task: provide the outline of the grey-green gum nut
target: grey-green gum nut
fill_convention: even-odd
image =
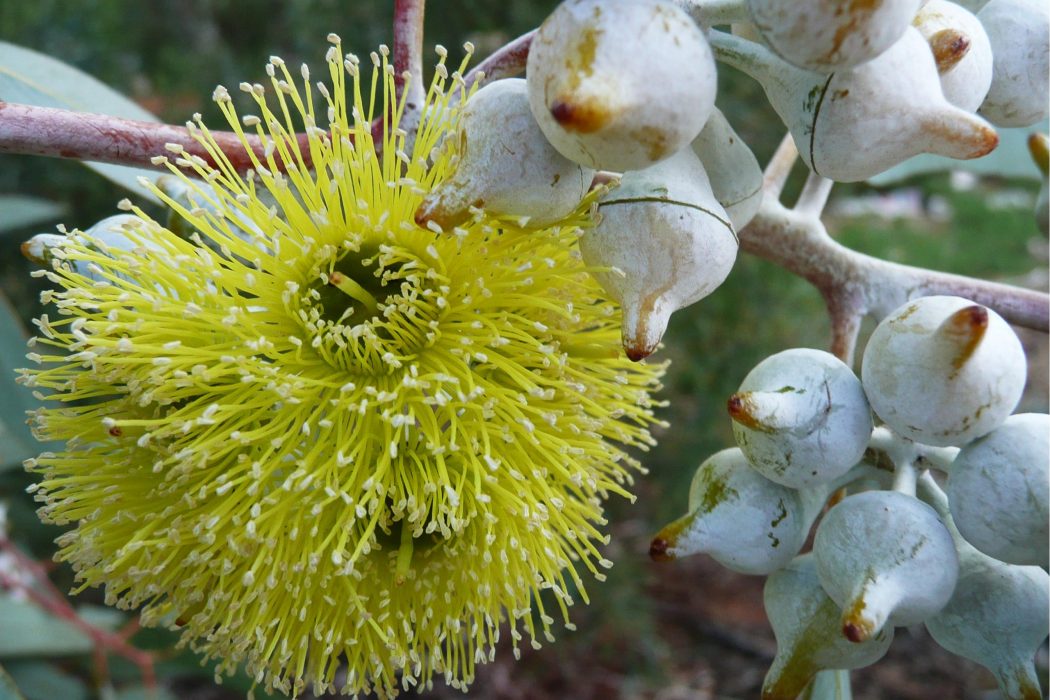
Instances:
[[[977,14],[989,37],[994,58],[992,83],[989,91],[979,110],[980,114],[999,127],[1022,127],[1031,126],[1046,118],[1050,109],[1050,11],[1045,0],[991,0]]]
[[[934,510],[914,497],[892,491],[870,491],[849,496],[833,507],[817,527],[813,548],[818,574],[825,591],[843,609],[840,621],[843,635],[852,642],[862,642],[872,638],[885,627],[908,625],[923,621],[943,608],[951,597],[958,575],[958,558],[951,535]]]
[[[979,551],[963,538],[948,510],[948,503],[943,493],[930,494],[920,480],[922,494],[941,514],[956,544],[960,562],[959,579],[952,597],[942,610],[924,622],[932,637],[946,650],[981,664],[993,673],[1006,700],[1038,700],[1043,697],[1033,660],[1050,630],[1050,577],[1044,569],[1036,566],[1021,566],[1004,563]]]
[[[780,57],[799,68],[826,73],[848,69],[874,59],[897,41],[908,26],[920,5],[922,0],[881,0],[877,2],[856,2],[844,3],[840,0],[746,0],[750,16],[765,41]]]
[[[474,207],[497,216],[528,217],[528,226],[541,226],[553,223],[569,215],[577,208],[589,189],[594,171],[567,159],[551,146],[536,122],[528,103],[526,81],[522,79],[506,79],[490,83],[473,94],[466,103],[455,139],[458,160],[451,176],[436,186],[422,201],[416,212],[415,221],[422,226],[431,221],[446,230],[468,220]]]
[[[752,469],[740,449],[730,448],[711,456],[696,470],[690,489],[688,514],[664,527],[652,540],[649,556],[661,562],[699,553],[708,554],[728,569],[745,574],[768,574],[786,565],[800,550],[828,494],[824,488],[797,490],[786,488],[767,479]]]
[[[697,301],[714,291],[727,277],[736,258],[739,243],[729,217],[714,196],[703,165],[691,149],[686,148],[664,161],[644,170],[629,171],[623,175],[619,185],[603,196],[598,205],[598,224],[580,237],[579,246],[584,260],[607,293],[622,306],[622,336],[625,353],[633,360],[640,360],[656,350],[673,312]]]
[[[882,320],[870,337],[864,351],[861,374],[863,384],[873,410],[894,432],[915,442],[938,446],[961,446],[993,430],[1005,421],[1020,400],[1026,381],[1027,365],[1023,347],[1011,327],[994,311],[959,297],[931,296],[907,302]]]
[[[762,200],[763,186],[763,172],[752,151],[734,130],[719,109],[715,108],[700,134],[690,145],[700,159],[709,177],[714,196],[725,209],[736,231],[740,230],[749,223],[757,212]]]
[[[764,587],[764,607],[777,641],[776,655],[763,683],[762,700],[794,700],[819,671],[830,669],[856,669],[873,664],[885,655],[893,639],[894,629],[886,628],[866,641],[858,643],[850,642],[842,636],[840,628],[841,611],[821,586],[812,553],[796,557],[791,563],[770,575]]]
[[[728,403],[735,440],[755,469],[771,480],[792,488],[805,488],[829,482],[844,474],[861,460],[867,447],[873,427],[871,411],[861,383],[849,367],[829,353],[813,349],[797,348],[775,354],[765,359],[749,373]]]
[[[1050,526],[1050,417],[1046,414],[1016,414],[1007,418],[1003,424],[987,435],[964,446],[952,463],[947,488],[952,514],[956,525],[969,543],[985,554],[1011,564],[1050,567]]]
[[[986,121],[948,102],[942,94],[939,74],[930,48],[917,29],[909,26],[897,42],[876,58],[854,68],[829,75],[803,70],[784,62],[762,46],[719,32],[712,32],[712,43],[719,51],[719,59],[751,75],[761,83],[772,106],[792,134],[802,160],[815,172],[832,180],[844,182],[865,180],[919,153],[932,153],[958,159],[970,159],[988,154],[998,143],[998,135]]]

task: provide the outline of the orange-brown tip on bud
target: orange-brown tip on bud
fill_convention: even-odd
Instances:
[[[866,630],[864,626],[853,622],[847,622],[843,624],[842,631],[844,636],[850,641],[854,643],[861,643],[868,640],[869,635],[869,631]]]
[[[651,355],[655,348],[649,348],[638,345],[625,345],[624,349],[627,357],[634,362],[638,362],[646,358]]]
[[[950,316],[941,327],[945,336],[950,339],[955,347],[955,352],[952,361],[952,365],[956,371],[962,368],[971,357],[985,335],[989,324],[989,317],[988,310],[980,305],[972,305],[959,310]]]
[[[1028,147],[1032,158],[1045,177],[1050,171],[1050,138],[1046,134],[1038,133],[1032,133],[1028,139]]]
[[[608,121],[610,116],[608,110],[592,101],[574,102],[563,100],[555,100],[550,107],[550,114],[559,125],[568,131],[583,133],[592,133],[602,128]]]
[[[649,550],[649,555],[652,560],[661,562],[670,561],[675,558],[668,553],[669,546],[669,542],[662,537],[658,536],[652,540]]]
[[[938,73],[944,74],[951,70],[966,56],[971,46],[971,40],[966,34],[956,29],[948,28],[937,32],[929,37],[929,44],[937,65]]]
[[[727,402],[727,412],[733,421],[749,429],[766,432],[769,430],[753,413],[753,405],[749,398],[751,392],[739,392],[731,395]]]

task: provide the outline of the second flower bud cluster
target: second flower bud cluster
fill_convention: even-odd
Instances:
[[[657,533],[649,553],[659,561],[704,552],[738,573],[768,575],[764,602],[778,641],[778,653],[764,685],[765,698],[795,698],[820,670],[859,668],[884,656],[896,627],[923,623],[944,648],[983,664],[994,673],[1007,697],[1039,697],[1032,656],[1047,634],[1050,590],[1047,568],[1050,473],[1050,418],[1045,414],[1011,414],[1020,399],[1026,376],[1025,355],[1014,332],[995,312],[959,297],[924,297],[903,305],[879,324],[867,344],[860,378],[830,353],[798,348],[772,355],[753,369],[727,404],[738,446],[710,456],[696,471],[689,494],[689,512]],[[823,515],[816,529],[812,553],[799,555],[829,498],[845,486],[852,492]],[[932,468],[947,474],[946,494],[926,470]]]

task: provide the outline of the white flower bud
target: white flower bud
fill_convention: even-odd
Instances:
[[[584,166],[607,170],[622,171],[647,167],[682,149],[698,135],[713,108],[717,81],[714,59],[704,34],[683,10],[662,0],[565,0],[541,25],[530,47],[527,65],[530,103],[540,127],[560,153]]]
[[[848,366],[830,354],[822,351],[801,348],[784,351],[766,358],[749,373],[728,404],[737,443],[757,471],[773,481],[792,488],[805,488],[828,482],[846,473],[862,458],[867,447],[873,426],[870,408],[860,381]]]
[[[900,38],[921,4],[921,0],[882,0],[878,2],[843,2],[839,0],[748,0],[747,5],[753,22],[769,46],[785,60],[800,68],[825,73],[848,69],[873,59],[886,50]]]
[[[416,221],[422,226],[431,220],[448,230],[466,220],[472,207],[484,209],[497,216],[528,216],[530,225],[542,226],[562,219],[576,208],[590,187],[594,172],[564,157],[552,147],[537,125],[528,103],[526,80],[508,79],[493,82],[478,90],[465,105],[457,135],[459,159],[454,172],[426,196],[416,213]]]
[[[850,641],[861,642],[873,638],[883,627],[910,625],[924,620],[942,609],[951,597],[958,575],[958,559],[951,535],[932,508],[913,497],[895,491],[870,491],[849,496],[832,508],[818,526],[813,548],[818,574],[826,592],[842,609],[841,625],[843,633]]]
[[[600,284],[623,308],[622,334],[625,351],[631,359],[640,360],[656,350],[673,312],[708,295],[725,280],[736,258],[738,241],[727,214],[715,198],[703,166],[691,149],[684,149],[673,157],[648,169],[625,173],[619,186],[603,197],[599,204],[600,223],[580,237],[580,248],[585,262],[590,266],[609,270],[595,273]]]
[[[913,23],[930,45],[938,68],[942,91],[949,103],[971,112],[975,112],[985,99],[992,81],[993,60],[991,44],[986,32],[977,17],[956,3],[945,0],[928,0],[915,17]]]
[[[132,214],[120,214],[104,218],[77,235],[89,235],[106,249],[113,251],[129,251],[139,247],[151,250],[161,250],[148,240],[134,241],[127,234],[128,230],[139,230],[144,224],[143,220]],[[50,264],[54,258],[61,257],[61,250],[67,239],[67,235],[51,234],[38,234],[21,245],[22,254],[30,261],[39,264]],[[94,281],[101,281],[105,279],[98,269],[81,260],[71,262],[76,272]]]
[[[1036,566],[1019,566],[1007,564],[979,552],[961,538],[948,519],[958,548],[960,564],[959,578],[952,597],[942,610],[924,622],[934,640],[949,651],[981,664],[993,673],[1005,698],[1042,698],[1033,658],[1050,630],[1050,577],[1045,570]]]
[[[915,155],[928,152],[959,159],[971,159],[987,154],[999,143],[995,130],[984,120],[947,102],[942,94],[937,66],[927,43],[914,27],[907,27],[902,38],[875,59],[849,70],[839,71],[830,76],[798,69],[782,61],[762,47],[725,34],[715,34],[723,59],[760,80],[772,105],[791,132],[802,159],[814,172],[838,182],[866,180]]]
[[[987,435],[964,446],[952,464],[947,488],[954,522],[968,542],[985,554],[1011,564],[1048,566],[1050,506],[1050,416],[1043,414],[1017,414],[1007,418],[1004,423]]]
[[[1017,336],[1005,321],[993,311],[958,297],[932,296],[914,300],[903,305],[882,321],[871,335],[864,353],[861,373],[863,385],[874,412],[896,433],[917,442],[936,446],[962,445],[995,429],[1011,414],[1024,389],[1027,368],[1023,349]]]
[[[811,553],[796,557],[789,565],[769,575],[764,588],[764,606],[777,641],[776,655],[763,683],[762,700],[795,700],[818,671],[830,669],[855,669],[873,664],[886,654],[894,635],[893,628],[885,628],[868,640],[858,643],[850,642],[842,636],[839,621],[842,612],[824,590],[817,575],[814,557]]]
[[[715,108],[700,134],[691,144],[693,150],[700,159],[709,177],[713,194],[726,211],[735,230],[739,231],[751,221],[760,206],[762,198],[763,172],[751,150],[733,129],[720,110]]]
[[[1050,22],[1050,8],[1044,0],[991,0],[977,15],[984,27],[990,40],[994,59],[993,80],[988,94],[980,109],[980,114],[999,127],[1023,127],[1035,124],[1050,114]]]
[[[694,475],[689,494],[689,513],[663,528],[652,540],[649,556],[659,561],[675,559],[698,553],[708,554],[731,570],[748,574],[767,574],[787,564],[804,544],[811,526],[823,505],[828,493],[822,488],[800,491],[787,488],[770,481],[752,469],[740,449],[721,450],[701,464]]]

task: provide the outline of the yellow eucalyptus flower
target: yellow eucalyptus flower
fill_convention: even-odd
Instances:
[[[194,234],[187,241],[132,207],[137,219],[122,222],[122,240],[75,231],[52,249],[55,319],[42,318],[25,380],[59,405],[39,410],[33,419],[40,438],[66,441],[66,450],[31,460],[45,521],[74,526],[60,538],[59,558],[72,563],[82,588],[104,585],[109,603],[141,610],[144,622],[180,627],[185,640],[230,673],[242,661],[262,685],[298,695],[306,688],[390,695],[438,676],[465,688],[477,664],[492,658],[502,622],[509,619],[515,652],[524,634],[537,646],[577,598],[586,600],[583,573],[602,579],[602,501],[612,492],[626,497],[636,465],[623,447],[648,447],[661,366],[629,363],[619,353],[618,311],[582,266],[574,243],[591,202],[557,226],[533,230],[482,214],[452,233],[419,228],[412,217],[423,195],[450,174],[457,155],[438,144],[458,123],[457,100],[471,93],[458,73],[449,78],[441,56],[412,147],[403,130],[385,50],[375,55],[369,98],[363,98],[359,62],[333,37],[327,59],[332,87],[319,84],[320,110],[305,68],[298,82],[276,57],[268,66],[273,86],[245,85],[260,113],[239,120],[226,90],[217,88],[215,99],[237,133],[246,125],[270,144],[247,178],[237,174],[197,117],[195,132],[217,167],[172,147],[190,204],[157,191]],[[306,130],[313,169],[305,166],[294,132]],[[369,127],[376,114],[387,128]]]

